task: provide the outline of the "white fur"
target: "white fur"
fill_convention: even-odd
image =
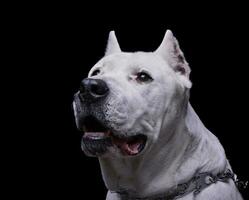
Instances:
[[[190,69],[185,59],[180,64],[185,70],[183,74],[178,71],[178,55],[183,56],[178,44],[171,31],[167,31],[163,41],[159,48],[154,52],[147,53],[143,52],[127,53],[121,52],[118,42],[113,31],[110,34],[105,57],[96,64],[89,73],[89,78],[93,70],[100,69],[102,72],[93,78],[99,78],[105,81],[110,88],[110,94],[108,98],[109,104],[104,106],[107,111],[106,118],[116,130],[123,134],[130,135],[137,133],[142,133],[148,136],[148,142],[143,152],[136,156],[122,156],[118,150],[111,149],[108,154],[99,157],[102,174],[106,186],[109,190],[107,197],[108,200],[116,200],[120,199],[119,195],[114,191],[125,190],[139,197],[146,197],[156,194],[163,193],[177,184],[187,181],[197,172],[212,172],[215,174],[223,171],[227,161],[224,150],[219,141],[203,124],[191,106],[188,102],[188,95],[191,84],[189,77]],[[208,187],[195,197],[191,194],[178,199],[185,200],[222,200],[220,199],[229,200],[242,199],[235,186],[233,180],[228,183],[219,182]],[[136,73],[142,70],[148,71],[155,80],[147,84],[141,84],[136,82],[135,77]]]
[[[114,52],[118,53],[116,52],[121,52],[121,50],[118,43],[117,39],[115,35],[115,32],[113,31],[112,30],[109,34],[108,42],[105,54],[106,56],[114,53]]]

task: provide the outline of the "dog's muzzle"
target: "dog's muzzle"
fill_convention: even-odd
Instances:
[[[105,102],[109,93],[109,88],[105,81],[98,79],[87,78],[81,81],[79,91],[75,97],[75,106],[78,113],[76,119],[76,123],[79,130],[84,132],[82,140],[82,148],[85,153],[90,156],[99,156],[103,154],[107,151],[109,147],[113,147],[120,150],[123,155],[127,155],[131,156],[139,154],[144,148],[146,143],[147,137],[141,134],[131,134],[131,136],[124,136],[124,133],[120,133],[112,129],[105,121],[105,114],[103,113],[102,106]]]

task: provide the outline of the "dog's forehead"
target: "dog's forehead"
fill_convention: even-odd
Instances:
[[[131,70],[142,69],[140,68],[146,69],[153,73],[153,72],[170,71],[170,69],[167,63],[161,57],[154,53],[150,52],[143,52],[127,53],[123,53],[122,51],[122,53],[110,55],[103,58],[91,69],[101,68],[105,69],[109,71],[124,70],[128,71]]]

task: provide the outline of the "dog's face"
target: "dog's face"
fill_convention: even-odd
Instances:
[[[186,90],[191,87],[191,83],[188,78],[190,70],[179,47],[177,42],[170,31],[167,31],[164,39],[157,51],[148,53],[143,52],[129,53],[123,53],[120,49],[113,31],[110,34],[106,54],[90,71],[87,78],[81,82],[80,90],[75,94],[75,98],[73,104],[76,122],[78,129],[84,132],[82,143],[82,148],[87,155],[94,156],[112,155],[119,156],[139,156],[157,142],[160,132],[163,120],[173,118],[176,112],[178,104],[184,98]]]

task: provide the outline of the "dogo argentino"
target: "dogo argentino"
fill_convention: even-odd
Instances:
[[[190,68],[179,46],[178,42],[169,29],[159,47],[155,52],[136,52],[132,53],[122,52],[120,48],[114,32],[110,32],[105,56],[92,67],[87,78],[82,80],[79,91],[75,94],[73,104],[77,128],[84,133],[82,140],[82,148],[86,155],[98,157],[105,185],[108,189],[107,200],[131,200],[135,199],[146,200],[166,199],[193,200],[238,200],[242,198],[236,187],[236,177],[233,173],[222,146],[219,141],[203,124],[189,103],[189,91],[191,87],[190,74]]]

